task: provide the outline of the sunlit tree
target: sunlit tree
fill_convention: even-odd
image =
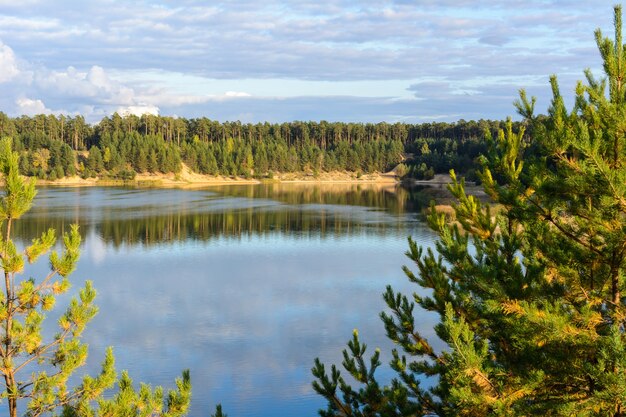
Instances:
[[[409,298],[388,288],[383,296],[390,310],[381,314],[388,337],[396,344],[390,364],[398,376],[388,385],[379,384],[374,373],[381,363],[378,350],[369,358],[356,332],[344,353],[343,367],[359,385],[353,388],[334,365],[329,371],[317,360],[313,369],[315,390],[329,401],[323,416],[403,416],[422,415],[455,416],[514,415],[621,416],[626,414],[626,100],[626,48],[622,42],[621,7],[615,7],[615,40],[605,38],[598,29],[596,39],[604,64],[605,79],[597,80],[586,70],[586,82],[577,84],[573,110],[567,111],[554,76],[551,80],[553,99],[547,116],[537,117],[534,113],[535,101],[522,92],[516,105],[528,128],[515,131],[510,122],[492,142],[481,175],[485,189],[495,205],[486,204],[466,194],[463,183],[452,173],[456,220],[453,224],[443,214],[431,211],[428,224],[439,235],[435,251],[422,249],[411,240],[407,254],[418,270],[404,269],[409,280],[430,291]],[[440,350],[420,333],[419,316],[414,313],[416,307],[439,314],[440,322],[434,327],[439,340],[446,346]]]
[[[190,401],[191,389],[188,371],[177,382],[177,389],[169,393],[164,406],[163,390],[143,384],[137,393],[125,372],[118,383],[119,391],[113,398],[105,400],[102,392],[114,386],[117,380],[112,351],[107,349],[100,374],[95,377],[85,376],[75,388],[68,387],[68,381],[78,368],[85,364],[87,357],[87,346],[81,340],[81,334],[98,310],[94,303],[96,292],[88,280],[58,320],[58,331],[51,340],[44,340],[43,330],[45,314],[55,306],[57,296],[67,292],[70,287],[69,275],[73,272],[79,257],[81,238],[76,224],[62,238],[61,251],[55,251],[57,238],[54,229],[49,229],[21,251],[12,239],[12,227],[30,208],[36,193],[34,181],[26,181],[18,173],[19,155],[11,150],[11,140],[3,139],[0,143],[0,170],[4,184],[4,191],[0,199],[0,266],[4,279],[4,291],[0,291],[0,372],[4,381],[0,389],[0,396],[6,400],[9,417],[17,417],[19,413],[33,417],[45,414],[62,414],[66,416],[163,416],[176,417],[186,414]],[[25,264],[34,262],[48,253],[50,271],[39,279],[24,276]]]

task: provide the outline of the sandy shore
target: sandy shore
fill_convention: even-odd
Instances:
[[[359,176],[355,173],[342,171],[330,172],[323,172],[316,176],[310,173],[275,173],[272,179],[250,179],[239,177],[212,176],[194,173],[185,164],[179,174],[139,174],[132,180],[126,181],[122,180],[91,178],[85,179],[78,176],[66,177],[54,181],[44,180],[37,180],[37,185],[74,187],[130,185],[139,187],[168,188],[197,188],[215,186],[256,184],[265,183],[314,185],[315,184],[357,185],[362,184],[376,185],[390,190],[400,182],[394,172],[365,174]],[[412,184],[426,186],[424,191],[440,204],[445,205],[450,204],[455,200],[447,189],[447,185],[451,182],[449,175],[445,174],[437,174],[433,179],[424,181],[413,181]],[[466,189],[467,193],[478,197],[485,202],[487,197],[480,186],[468,185]]]
[[[371,183],[396,184],[398,180],[394,173],[378,173],[358,175],[348,172],[325,172],[318,175],[303,173],[276,173],[272,179],[257,180],[238,177],[212,176],[195,173],[190,170],[184,164],[181,172],[177,174],[139,174],[132,180],[125,181],[123,180],[91,178],[84,179],[78,176],[66,177],[54,181],[46,180],[37,180],[37,185],[45,185],[75,187],[92,186],[127,185],[171,188],[169,187],[188,188],[202,187],[209,186],[258,184],[262,182],[293,183],[311,184],[320,183],[333,184],[337,183],[356,184]]]

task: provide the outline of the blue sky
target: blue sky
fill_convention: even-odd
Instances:
[[[592,31],[600,27],[606,36],[612,36],[613,1],[561,1],[377,0],[211,1],[0,0],[0,110],[10,115],[46,113],[83,114],[91,123],[115,111],[232,120],[246,122],[306,120],[350,121],[358,122],[401,121],[413,123],[478,119],[502,119],[515,114],[512,104],[520,87],[538,97],[538,111],[545,111],[549,103],[548,75],[557,73],[565,96],[569,96],[585,67],[600,75],[600,62]]]

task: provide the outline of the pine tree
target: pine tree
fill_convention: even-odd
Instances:
[[[87,161],[87,167],[91,170],[100,173],[104,171],[104,163],[100,149],[96,146],[92,146],[89,150],[89,155]]]
[[[429,296],[412,295],[413,300],[388,288],[383,296],[391,312],[380,313],[388,336],[396,345],[390,365],[399,375],[388,385],[380,386],[374,374],[380,363],[378,350],[367,361],[366,348],[355,333],[344,354],[343,368],[361,385],[357,389],[349,385],[334,365],[329,373],[317,359],[313,369],[315,390],[329,401],[323,416],[396,416],[419,415],[456,416],[524,416],[531,415],[626,416],[626,274],[626,64],[621,32],[621,7],[615,7],[615,41],[596,31],[596,39],[604,64],[605,79],[597,80],[586,70],[586,84],[578,83],[574,108],[568,113],[554,76],[551,80],[553,99],[546,118],[533,115],[535,102],[522,91],[516,106],[528,127],[515,132],[510,121],[492,142],[481,176],[486,191],[496,205],[485,204],[465,193],[464,184],[451,172],[456,223],[450,224],[444,215],[431,210],[429,225],[438,233],[437,252],[419,247],[410,239],[408,256],[416,265],[418,274],[404,268],[409,280],[431,291]],[[435,327],[436,335],[448,346],[440,352],[420,332],[414,312],[416,306],[438,314],[441,322]]]
[[[135,157],[133,163],[133,167],[137,172],[142,173],[146,172],[148,168],[147,169],[148,163],[148,159],[145,150],[140,147],[136,149]]]
[[[75,156],[70,146],[64,143],[61,149],[61,162],[63,170],[66,175],[71,176],[75,175],[76,171],[75,166]]]
[[[147,168],[150,173],[153,173],[158,172],[158,162],[156,152],[153,148],[148,155],[147,164]]]
[[[96,293],[89,280],[69,305],[58,321],[59,331],[51,341],[43,341],[42,327],[46,312],[54,307],[57,296],[68,291],[70,287],[69,276],[74,270],[79,257],[81,238],[76,224],[62,238],[62,252],[55,251],[56,233],[51,228],[20,252],[11,237],[12,226],[31,206],[36,193],[34,180],[26,181],[18,174],[19,155],[11,150],[11,140],[3,139],[0,143],[0,168],[4,181],[4,192],[0,198],[0,267],[4,276],[4,291],[0,293],[0,372],[4,381],[0,389],[0,396],[7,399],[8,416],[17,417],[19,411],[30,417],[61,412],[65,417],[139,415],[178,417],[185,414],[188,408],[191,392],[188,372],[184,372],[182,378],[177,380],[177,390],[169,392],[165,411],[162,404],[162,388],[151,389],[143,384],[139,394],[134,393],[130,380],[125,373],[119,382],[119,394],[111,400],[104,400],[102,393],[116,383],[116,374],[112,349],[107,350],[100,375],[94,377],[85,376],[76,388],[68,388],[68,381],[74,372],[86,362],[87,346],[80,341],[81,334],[98,310],[94,303]],[[50,272],[40,280],[22,278],[26,262],[31,263],[49,252]]]

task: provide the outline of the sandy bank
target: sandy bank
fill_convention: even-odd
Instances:
[[[173,187],[184,188],[189,188],[230,185],[258,184],[262,182],[293,183],[312,184],[319,183],[336,184],[334,183],[359,184],[369,183],[380,184],[394,184],[399,181],[393,173],[378,173],[359,175],[349,172],[326,172],[316,175],[305,173],[276,173],[271,180],[262,180],[237,177],[213,176],[196,173],[183,164],[181,172],[177,174],[137,174],[135,178],[127,181],[112,179],[91,178],[85,179],[78,176],[66,177],[54,181],[46,180],[37,180],[38,185],[66,186],[68,187],[128,185],[169,188]]]

